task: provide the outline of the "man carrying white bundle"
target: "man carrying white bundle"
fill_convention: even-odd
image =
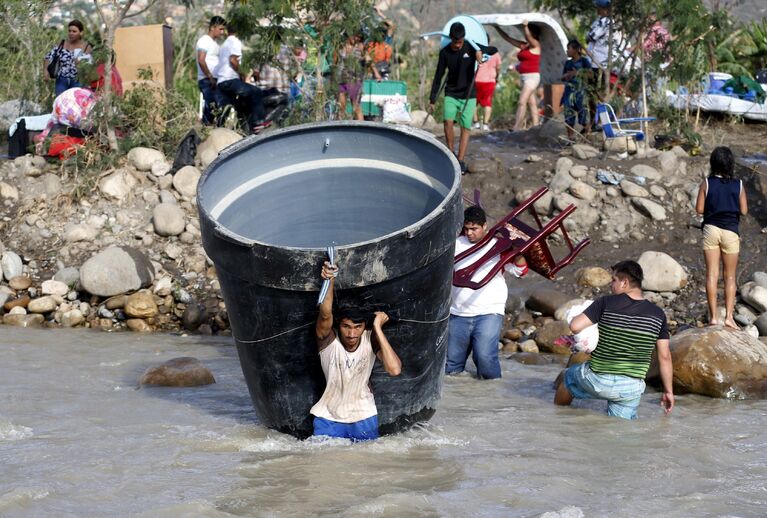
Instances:
[[[673,371],[666,316],[661,308],[644,299],[641,287],[643,276],[642,267],[634,261],[622,261],[614,266],[611,285],[612,294],[598,299],[569,323],[571,331],[577,334],[597,322],[599,329],[599,340],[588,362],[570,367],[565,371],[562,383],[557,387],[554,404],[568,406],[574,398],[607,400],[607,415],[636,420],[638,407],[645,388],[644,380],[651,361],[653,350],[657,348],[663,391],[661,403],[667,415],[674,407],[674,398],[672,385]]]

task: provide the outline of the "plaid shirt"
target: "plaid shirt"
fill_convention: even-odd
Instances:
[[[289,73],[291,61],[288,49],[282,49],[275,59],[276,66],[268,63],[263,65],[259,68],[259,72],[257,86],[264,90],[272,88],[277,88],[280,92],[287,93],[290,91],[290,75]]]

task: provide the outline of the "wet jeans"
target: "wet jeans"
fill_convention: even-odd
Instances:
[[[503,316],[499,314],[488,314],[469,317],[450,315],[449,323],[446,374],[455,374],[463,371],[470,352],[477,369],[478,377],[482,379],[493,379],[502,377],[498,355],[498,346],[503,320]]]

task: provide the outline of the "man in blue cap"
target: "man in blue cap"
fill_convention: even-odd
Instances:
[[[441,80],[447,70],[447,79],[445,85],[444,118],[444,129],[447,148],[454,152],[454,123],[457,119],[461,129],[459,147],[457,155],[461,168],[461,172],[465,173],[467,169],[464,160],[468,146],[473,115],[476,107],[476,94],[474,86],[476,63],[483,61],[483,53],[490,55],[497,53],[497,48],[483,46],[475,43],[480,50],[477,50],[465,40],[466,33],[464,25],[458,21],[451,25],[449,33],[450,44],[441,49],[436,70],[431,89],[429,112],[433,111],[437,97],[440,93]]]

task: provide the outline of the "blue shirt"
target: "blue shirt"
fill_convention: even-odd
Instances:
[[[704,214],[703,225],[712,225],[722,229],[729,230],[739,234],[740,205],[739,200],[742,187],[742,181],[735,179],[727,179],[717,176],[711,176],[706,179],[707,185],[707,189],[704,208]]]

